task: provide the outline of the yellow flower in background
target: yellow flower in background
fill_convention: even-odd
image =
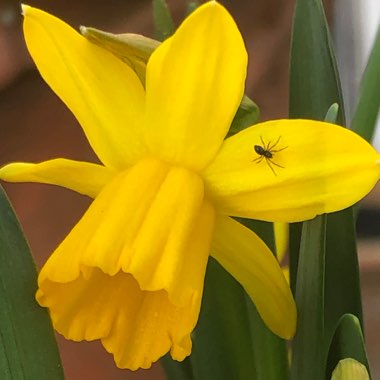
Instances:
[[[289,287],[275,258],[259,237],[229,216],[238,216],[271,221],[295,222],[347,207],[359,200],[372,189],[380,176],[379,154],[366,142],[350,131],[327,123],[307,120],[279,120],[258,124],[223,141],[243,96],[247,62],[247,55],[242,38],[232,18],[222,6],[213,1],[200,7],[187,18],[173,36],[155,50],[147,65],[145,89],[132,69],[109,52],[91,43],[62,21],[38,9],[24,6],[24,32],[28,48],[43,78],[75,115],[102,165],[59,158],[37,164],[13,163],[0,169],[0,178],[14,182],[31,181],[60,185],[94,198],[93,202],[82,218],[51,256],[39,274],[37,300],[41,305],[49,308],[54,327],[67,338],[78,341],[100,339],[106,350],[112,353],[118,366],[131,369],[146,368],[169,351],[174,359],[182,360],[191,353],[191,333],[197,322],[201,302],[206,265],[209,253],[244,286],[269,329],[284,338],[291,338],[295,333],[296,309]]]

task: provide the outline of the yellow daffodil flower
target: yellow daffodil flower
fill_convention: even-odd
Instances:
[[[59,158],[37,164],[13,163],[0,169],[0,179],[14,182],[31,181],[60,185],[95,198],[89,209],[48,260],[39,275],[37,301],[49,309],[55,328],[66,337],[75,341],[100,339],[106,350],[112,353],[118,366],[131,369],[146,368],[170,350],[173,359],[182,360],[191,353],[191,334],[199,315],[206,265],[210,254],[242,284],[254,302],[261,316],[270,329],[283,338],[291,338],[295,332],[296,308],[289,287],[275,258],[259,237],[229,216],[237,216],[272,221],[295,222],[347,207],[359,200],[372,189],[380,174],[379,155],[369,144],[350,131],[327,123],[307,120],[278,120],[255,125],[223,141],[243,95],[247,63],[247,55],[241,35],[230,14],[218,2],[211,1],[198,8],[182,24],[172,37],[157,47],[147,63],[145,88],[130,67],[111,53],[93,44],[60,20],[38,9],[24,6],[24,32],[28,48],[43,78],[75,115],[102,165]]]

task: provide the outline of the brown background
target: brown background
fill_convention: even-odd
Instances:
[[[28,55],[23,42],[18,1],[0,0],[0,164],[12,161],[40,161],[56,157],[65,157],[83,160],[96,160],[73,116],[40,78]],[[263,120],[287,116],[288,72],[288,60],[293,2],[288,0],[231,0],[223,2],[234,16],[245,39],[250,59],[246,91],[260,106]],[[6,184],[5,187],[17,211],[39,266],[43,264],[47,257],[81,216],[90,202],[87,198],[58,187],[34,184]],[[28,4],[47,10],[75,26],[84,25],[115,32],[133,32],[152,36],[152,14],[150,1],[136,0],[112,0],[97,2],[88,0],[76,1],[32,1]],[[149,371],[132,372],[115,369],[112,358],[97,343],[75,343],[59,339],[67,380],[76,380],[88,378],[96,380],[138,379],[147,378],[154,380],[165,378],[158,364]],[[368,341],[373,367],[379,366],[380,341],[378,333],[380,306],[379,290],[380,256],[378,241],[365,241],[360,243],[364,300]],[[185,1],[170,1],[176,20],[183,16]],[[370,196],[369,204],[380,204],[378,191]],[[326,2],[329,19],[331,15],[330,2]],[[380,373],[379,367],[375,370]]]

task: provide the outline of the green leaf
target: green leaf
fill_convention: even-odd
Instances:
[[[326,267],[325,292],[325,327],[326,337],[329,342],[337,324],[342,315],[349,313],[353,314],[359,318],[361,324],[363,324],[360,284],[359,269],[356,244],[356,231],[352,207],[336,213],[329,214],[327,222],[327,244]]]
[[[167,380],[193,380],[194,378],[192,372],[191,360],[190,357],[186,358],[183,362],[178,362],[172,359],[169,353],[161,358],[160,362],[164,369],[166,374]]]
[[[324,333],[324,280],[325,258],[325,240],[326,216],[320,216],[310,221],[304,222],[303,225],[299,258],[296,291],[296,302],[298,309],[298,319],[297,332],[293,344],[292,369],[291,367],[292,380],[319,380],[323,379],[325,370]]]
[[[304,118],[324,120],[327,111],[332,104],[337,103],[340,111],[337,120],[338,124],[344,124],[344,114],[342,96],[336,62],[334,55],[329,31],[321,0],[297,0],[293,20],[293,26],[291,46],[290,71],[289,118]],[[295,292],[299,252],[302,226],[299,222],[290,225],[289,247],[290,279],[292,291]]]
[[[302,228],[302,223],[295,223],[290,225],[289,232],[290,230],[289,243],[289,250],[291,253],[289,259],[290,259],[289,268],[290,269],[289,273],[291,288],[294,295],[296,291],[296,282],[298,267],[298,255],[300,247],[301,236]],[[325,116],[325,122],[336,123],[338,118],[339,112],[339,106],[336,102],[330,106]]]
[[[291,223],[289,226],[289,277],[290,285],[293,295],[296,293],[297,279],[298,266],[300,246],[302,230],[302,223]]]
[[[287,380],[290,378],[287,346],[285,341],[274,334],[268,329],[262,320],[256,308],[247,295],[247,300],[250,323],[250,331],[252,342],[256,372],[256,379],[263,380]]]
[[[274,334],[268,329],[262,320],[251,300],[246,296],[250,323],[250,328],[256,373],[257,379],[264,380],[285,380],[289,379],[289,368],[287,346],[285,341]],[[275,252],[275,244],[273,224],[271,223],[247,219],[237,218],[240,222],[260,236],[272,251]]]
[[[156,37],[159,41],[163,41],[169,37],[174,33],[175,29],[174,23],[169,9],[166,0],[153,0],[152,5],[153,3],[153,16],[155,27],[155,33]]]
[[[340,361],[334,371],[331,380],[369,380],[370,378],[366,367],[357,361],[351,358],[347,358]]]
[[[290,118],[307,118],[323,120],[328,109],[333,103],[339,104],[340,110],[337,124],[344,124],[343,100],[341,91],[339,78],[330,35],[321,0],[297,0],[294,15],[291,49],[290,72]]]
[[[255,372],[251,339],[249,332],[250,323],[247,311],[246,295],[243,289],[230,274],[223,269],[214,259],[210,256],[206,277],[201,313],[197,326],[193,334],[193,346],[191,360],[195,380],[211,379],[226,380],[232,379],[237,380],[256,379]]]
[[[353,130],[369,141],[372,139],[380,108],[380,27],[379,27],[374,45],[364,74],[362,80],[358,104],[352,120],[351,127]]]
[[[330,346],[326,376],[329,378],[333,370],[342,359],[348,358],[352,358],[363,364],[367,370],[368,380],[370,371],[366,353],[365,344],[360,323],[357,317],[351,314],[346,314],[340,319]]]
[[[155,49],[160,45],[160,42],[150,38],[135,34],[114,34],[102,31],[94,28],[81,26],[80,30],[83,36],[93,43],[111,52],[133,69],[145,87],[146,66],[150,56]]]
[[[248,127],[257,123],[260,117],[260,111],[258,107],[248,96],[244,95],[244,96],[237,112],[234,118],[229,131],[227,137],[231,136]]]
[[[340,84],[330,37],[321,1],[317,0],[297,0],[294,19],[291,60],[290,103],[290,116],[322,119],[331,104],[337,102],[340,110],[337,122],[344,125],[343,107]],[[361,306],[359,276],[355,240],[355,233],[352,209],[348,209],[340,212],[327,215],[325,271],[325,323],[325,341],[329,341],[336,325],[341,316],[346,313],[353,313],[361,319]],[[299,246],[299,226],[292,226],[290,241],[290,265],[297,265],[298,259],[297,247]],[[290,268],[292,288],[295,283],[294,268]],[[302,355],[301,351],[296,355]],[[297,273],[300,273],[299,267]]]
[[[3,190],[0,187],[0,321],[0,379],[5,380],[57,380],[64,379],[59,354],[47,309],[40,307],[35,300],[35,293],[37,289],[37,274],[35,265],[26,242],[14,213]]]

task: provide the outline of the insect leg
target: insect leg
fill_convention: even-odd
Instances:
[[[271,150],[271,153],[276,153],[281,151],[289,147],[287,146],[285,147],[284,147],[280,149],[275,150]]]
[[[273,164],[273,161],[269,160],[271,159],[266,158],[266,161],[268,165],[272,171],[275,176],[277,176],[276,172],[275,171],[271,164],[271,161]]]
[[[279,142],[281,138],[281,136],[279,136],[279,137],[275,143],[274,143],[271,147],[269,142],[267,149],[267,150],[272,152],[276,152],[272,150]]]
[[[262,145],[263,149],[267,150],[266,145],[261,135],[260,138]]]
[[[258,165],[262,160],[263,160],[264,156],[259,156],[259,157],[253,160],[252,161],[252,162],[256,162],[256,160]]]
[[[268,158],[267,160],[269,161],[274,165],[281,168],[284,168],[284,166],[282,166],[276,163],[272,160]]]

